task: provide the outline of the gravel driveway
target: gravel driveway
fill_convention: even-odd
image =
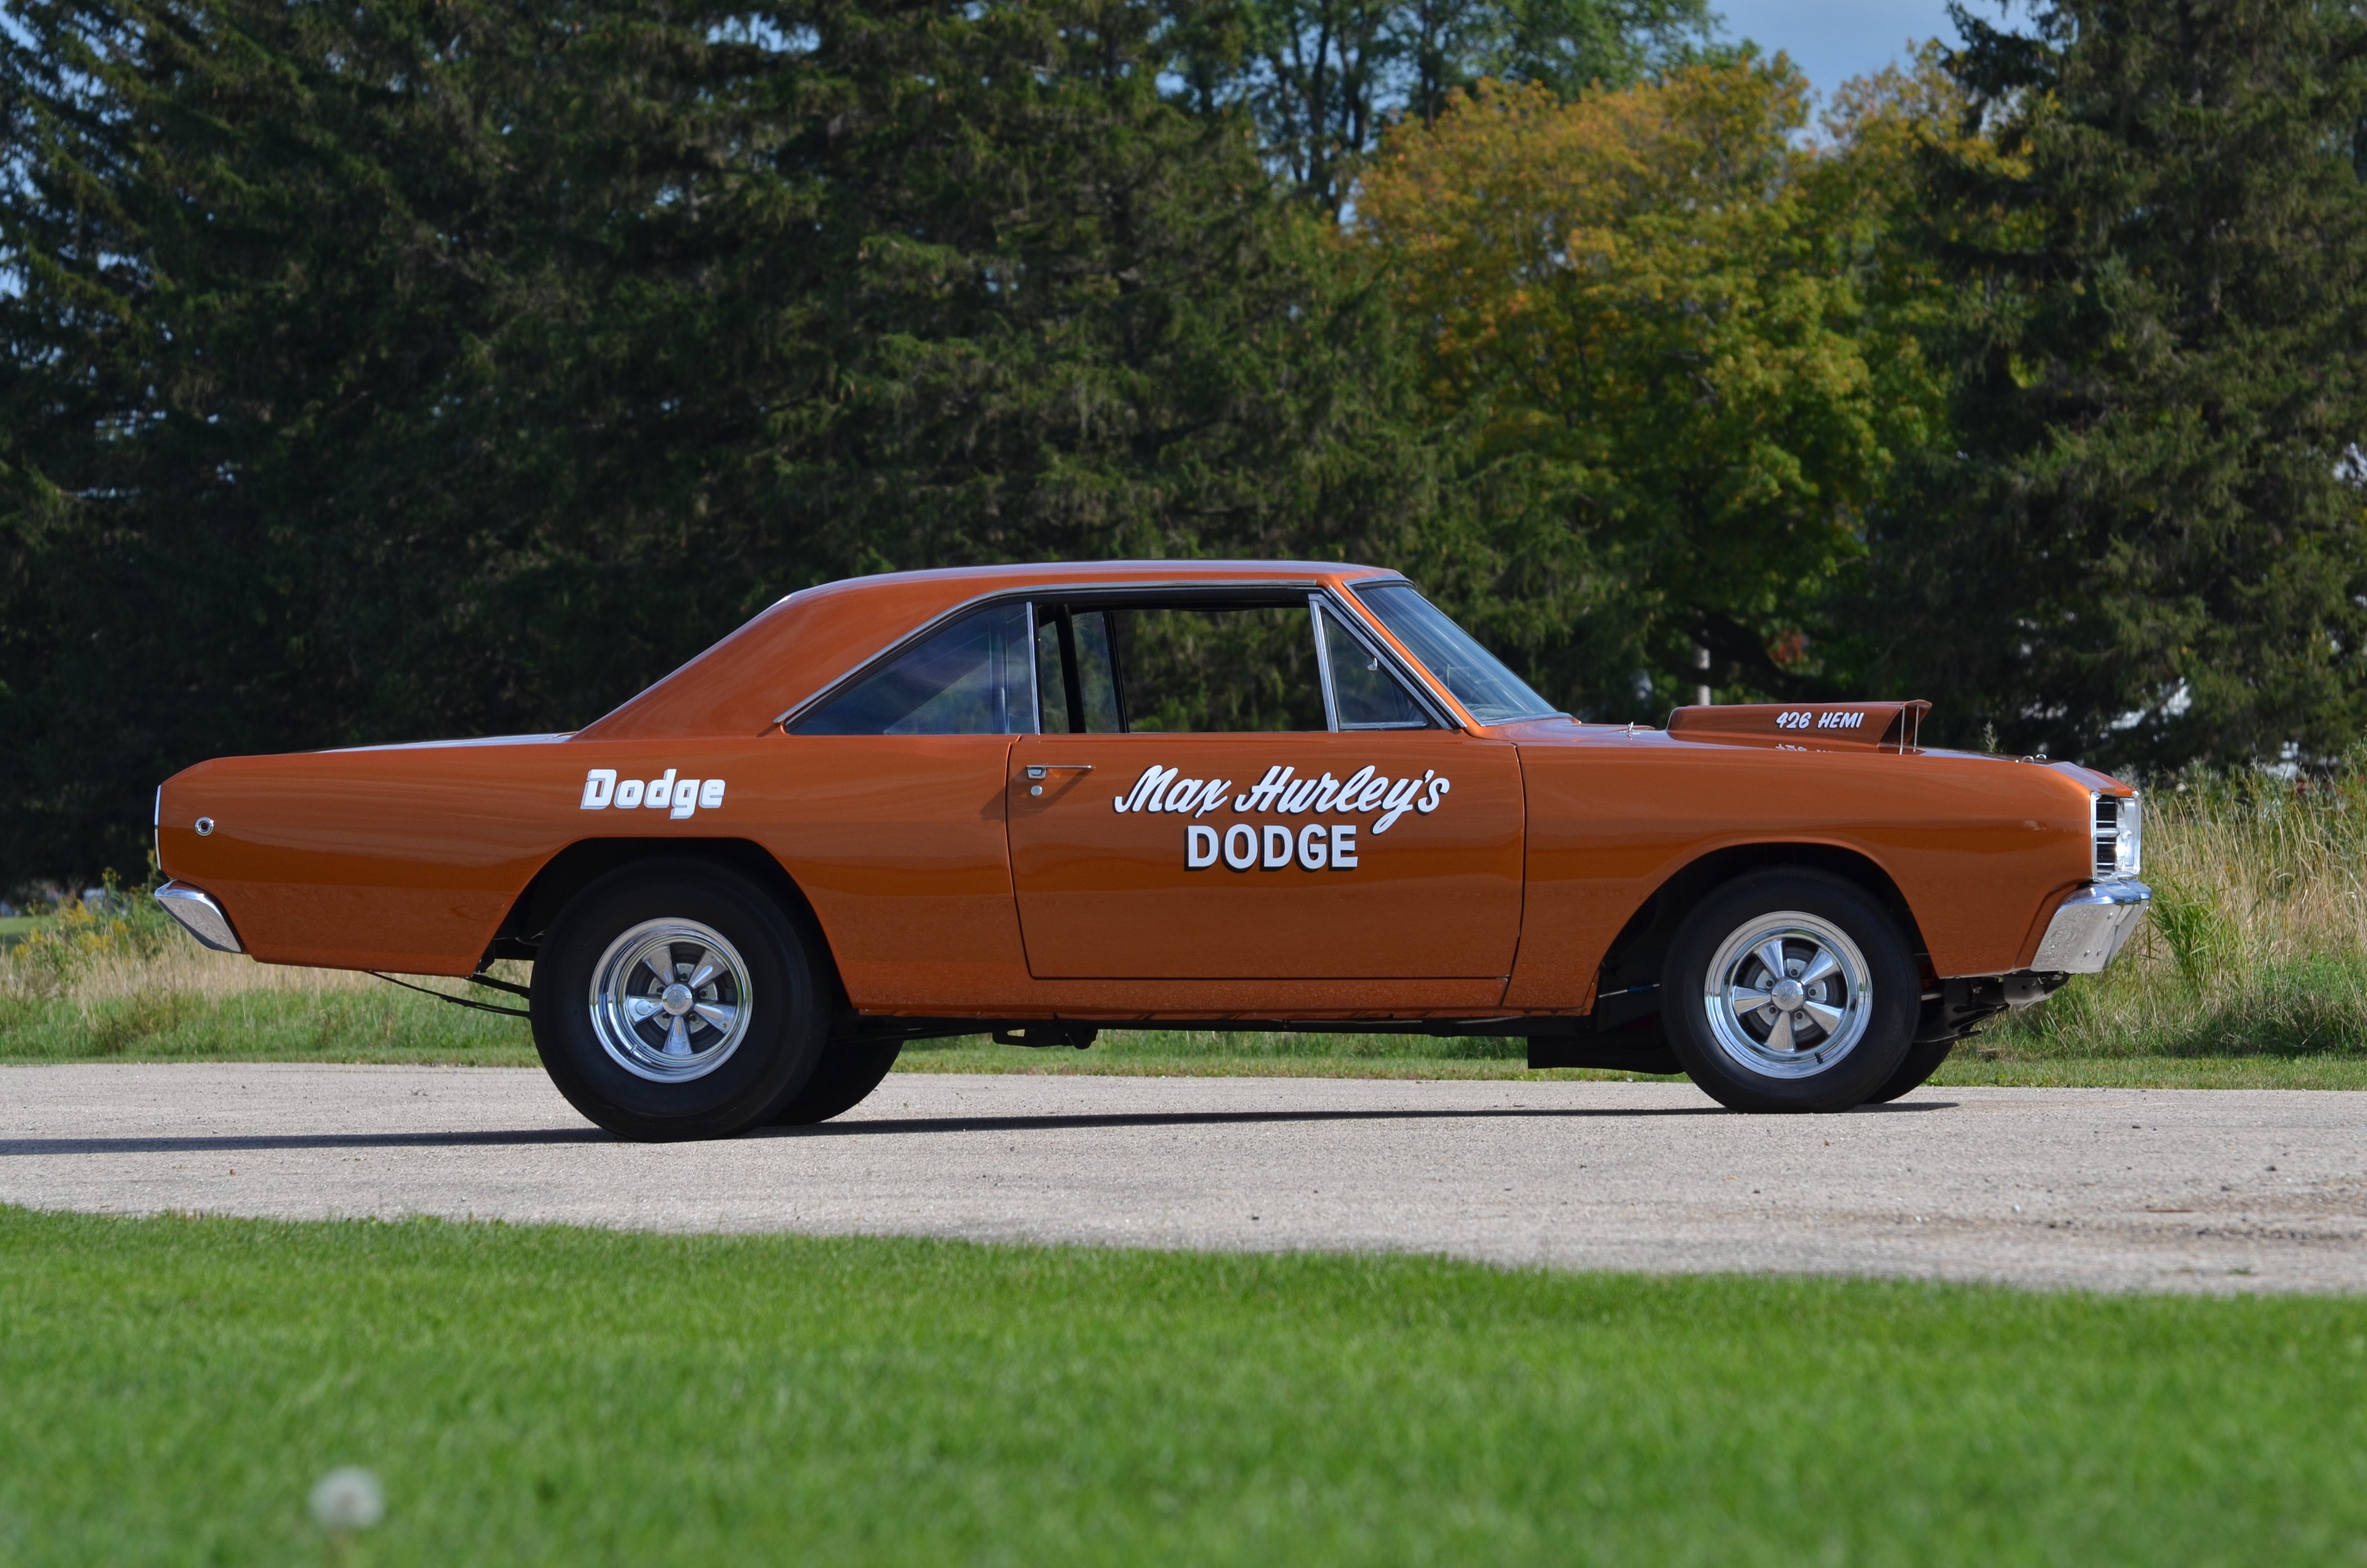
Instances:
[[[1514,1265],[1664,1271],[1795,1271],[2176,1290],[2357,1290],[2367,1287],[2367,1094],[2333,1092],[1926,1089],[1894,1106],[1833,1117],[1756,1118],[1727,1113],[1686,1085],[896,1074],[855,1113],[825,1126],[702,1144],[627,1145],[588,1126],[532,1070],[210,1064],[0,1068],[0,1203],[113,1212],[182,1210],[290,1218],[422,1214],[674,1230],[884,1233],[1188,1248],[1421,1251]]]

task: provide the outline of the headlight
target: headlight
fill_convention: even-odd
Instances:
[[[2142,872],[2142,798],[2135,793],[2125,797],[2091,794],[2094,850],[2094,873],[2098,880],[2135,879]]]

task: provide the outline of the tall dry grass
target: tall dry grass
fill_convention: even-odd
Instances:
[[[2367,1056],[2367,769],[2356,756],[2334,776],[2285,778],[2266,771],[2189,772],[2147,792],[2145,879],[2156,892],[2153,911],[2112,971],[2076,981],[2044,1006],[1991,1026],[1965,1049],[1971,1056]]]
[[[363,973],[270,965],[204,949],[181,931],[141,890],[112,889],[101,903],[65,900],[23,940],[0,954],[0,1062],[140,1058],[531,1062],[522,1021],[453,1007]],[[426,982],[449,993],[462,989],[451,982]]]

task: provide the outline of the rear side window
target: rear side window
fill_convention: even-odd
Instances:
[[[1032,687],[1029,614],[1025,603],[991,606],[968,615],[900,654],[792,725],[792,733],[803,735],[923,735],[1023,733],[1036,730],[1035,694]]]

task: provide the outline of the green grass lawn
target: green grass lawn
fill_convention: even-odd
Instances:
[[[0,1210],[0,1559],[21,1564],[330,1562],[303,1499],[332,1465],[364,1464],[383,1478],[389,1513],[345,1558],[367,1564],[831,1562],[2278,1563],[2360,1562],[2367,1552],[2367,1301],[2113,1297],[1894,1283],[1514,1273],[1422,1258],[1209,1256],[894,1241],[673,1237],[493,1226],[99,1219]]]

